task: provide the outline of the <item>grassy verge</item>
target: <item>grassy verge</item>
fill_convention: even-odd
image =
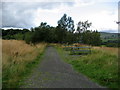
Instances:
[[[26,76],[28,76],[32,70],[32,68],[36,66],[41,60],[41,58],[45,49],[46,45],[46,43],[42,43],[38,44],[35,46],[31,46],[27,44],[23,41],[11,40],[3,40],[2,43],[2,54],[3,52],[2,57],[2,87],[5,88],[18,88],[22,83],[22,82]]]
[[[92,53],[92,54],[81,56],[79,56],[69,55],[69,51],[67,51],[63,50],[59,45],[57,48],[57,49],[64,61],[70,64],[72,64],[73,68],[78,72],[82,73],[94,81],[98,83],[103,86],[110,88],[118,88],[118,57],[117,53],[119,52],[115,52],[115,51],[114,47],[113,49],[108,49],[107,47],[107,49],[104,47],[101,49],[97,47],[98,48],[93,48]],[[112,51],[113,50],[113,53]]]

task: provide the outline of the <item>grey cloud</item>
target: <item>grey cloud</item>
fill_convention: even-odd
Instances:
[[[2,27],[16,27],[25,28],[29,28],[34,26],[33,19],[34,21],[34,16],[37,9],[41,8],[42,9],[46,9],[50,10],[56,8],[62,4],[66,5],[71,6],[75,3],[71,2],[2,2]]]

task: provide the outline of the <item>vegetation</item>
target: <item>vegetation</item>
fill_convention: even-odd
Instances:
[[[3,47],[2,52],[2,72],[3,70],[2,74],[3,88],[15,88],[19,86],[20,82],[20,80],[26,76],[28,72],[30,72],[32,67],[39,62],[39,60],[41,56],[42,55],[46,45],[46,43],[40,43],[34,46],[31,46],[27,44],[23,41],[11,40],[2,40]]]
[[[79,21],[77,25],[77,29],[75,30],[74,20],[69,16],[66,15],[68,14],[64,14],[58,21],[58,25],[55,27],[53,27],[49,25],[45,22],[41,22],[39,26],[37,27],[33,27],[29,30],[30,29],[22,29],[24,30],[16,29],[8,29],[8,30],[0,29],[1,30],[2,30],[2,41],[3,51],[2,49],[3,57],[3,62],[2,66],[3,72],[3,87],[8,87],[8,88],[12,87],[16,87],[20,84],[18,83],[24,75],[29,72],[33,65],[34,65],[39,61],[38,58],[40,58],[45,48],[47,42],[48,43],[54,43],[67,44],[69,45],[75,43],[79,43],[86,44],[92,46],[101,46],[99,45],[112,46],[116,47],[120,45],[117,45],[118,41],[113,42],[108,40],[106,41],[102,38],[100,33],[96,30],[91,30],[87,29],[90,28],[92,24],[92,23],[87,20],[88,21]],[[92,54],[76,58],[73,56],[68,55],[68,52],[67,52],[63,50],[59,47],[58,49],[63,58],[66,62],[68,62],[73,65],[73,66],[78,72],[82,72],[83,73],[92,79],[98,82],[103,85],[110,87],[117,87],[117,80],[118,82],[117,73],[117,59],[118,57],[116,53],[113,53],[115,49],[114,48],[112,54],[110,48],[107,50],[104,46],[99,49],[95,47]],[[41,43],[44,42],[46,43]],[[67,57],[66,56],[67,53]]]
[[[1,29],[2,31],[2,39],[9,39],[7,40],[11,39],[22,40],[24,40],[24,34],[27,32],[31,32],[27,29],[22,29],[24,30],[16,29],[6,29],[8,30]]]
[[[87,76],[94,81],[97,82],[102,85],[106,87],[113,88],[118,88],[118,48],[114,48],[100,47],[93,47],[92,52],[92,54],[91,54],[80,56],[69,55],[69,52],[68,51],[64,51],[62,47],[59,45],[57,48],[57,49],[59,52],[64,61],[70,64],[72,64],[73,68],[78,72],[82,73]]]
[[[77,26],[77,30],[75,30],[74,25],[74,20],[71,19],[73,18],[66,15],[68,14],[64,14],[60,19],[59,21],[58,19],[58,25],[55,27],[53,27],[49,25],[48,26],[46,22],[41,22],[40,26],[32,28],[30,29],[32,30],[25,29],[21,30],[17,29],[15,30],[11,29],[5,30],[2,29],[2,33],[3,39],[9,39],[24,40],[27,42],[25,43],[32,44],[30,43],[36,44],[40,42],[57,43],[62,43],[71,44],[77,42],[79,42],[91,45],[100,45],[101,43],[100,35],[98,31],[96,30],[88,30],[88,29],[91,25],[93,23],[89,23],[88,20],[84,22],[80,21]]]
[[[120,47],[119,41],[120,35],[117,33],[110,33],[100,32],[101,37],[102,41],[101,45],[104,45],[108,47]]]

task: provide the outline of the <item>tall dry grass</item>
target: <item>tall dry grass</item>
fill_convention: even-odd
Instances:
[[[32,45],[32,46],[27,44],[23,41],[13,40],[2,40],[2,62],[3,78],[3,87],[16,87],[16,86],[15,82],[16,84],[21,78],[22,73],[25,73],[26,72],[27,64],[30,64],[28,63],[33,62],[38,55],[43,52],[46,46],[46,43],[41,43],[36,45]]]
[[[118,58],[118,52],[119,48],[107,47],[93,47],[94,50],[98,50],[103,52],[108,53],[112,55],[116,55]]]

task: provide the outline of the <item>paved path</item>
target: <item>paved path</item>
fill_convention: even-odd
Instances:
[[[60,57],[55,49],[56,48],[50,47],[49,46],[46,50],[45,54],[42,61],[38,66],[38,67],[34,69],[32,75],[28,77],[24,83],[26,83],[21,87],[24,88],[102,88],[101,86],[93,82],[81,74],[76,73],[72,68],[71,65],[68,64],[62,61]]]

